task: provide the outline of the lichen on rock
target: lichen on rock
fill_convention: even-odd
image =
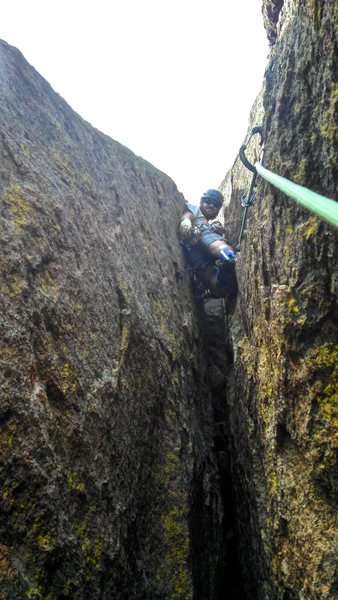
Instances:
[[[0,268],[1,332],[0,353],[2,394],[0,412],[0,464],[1,494],[0,533],[1,597],[11,600],[140,598],[188,600],[192,597],[194,564],[190,544],[190,508],[192,491],[217,468],[212,454],[211,415],[207,377],[195,313],[177,231],[184,200],[171,179],[144,160],[90,126],[65,103],[13,47],[0,42],[1,66],[1,161]],[[205,580],[215,587],[209,565],[201,565]],[[208,502],[209,489],[205,486],[200,503]],[[198,518],[203,528],[203,509]]]
[[[338,244],[337,231],[259,178],[256,205],[250,209],[238,269],[240,296],[231,327],[236,360],[228,384],[229,423],[233,452],[233,468],[239,517],[241,555],[248,597],[262,599],[268,598],[321,600],[334,598],[337,592],[335,569],[337,474],[337,294],[337,264]],[[261,105],[259,98],[251,116],[250,127],[263,124],[265,167],[330,198],[336,196],[337,172],[334,146],[335,116],[335,17],[337,8],[334,2],[290,2],[280,3],[263,2],[265,14],[269,15],[272,8],[279,21],[277,29],[275,16],[267,26],[272,36],[273,48],[267,70]],[[225,194],[235,189],[225,214],[231,234],[234,238],[240,223],[239,197],[251,176],[238,160],[222,184]]]

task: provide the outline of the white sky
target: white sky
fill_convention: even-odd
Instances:
[[[0,38],[17,47],[25,57],[66,101],[84,118],[96,127],[169,175],[188,200],[196,203],[207,188],[218,186],[235,159],[246,132],[250,109],[263,81],[264,69],[267,63],[268,49],[261,12],[261,0],[76,0],[7,0],[1,8]]]

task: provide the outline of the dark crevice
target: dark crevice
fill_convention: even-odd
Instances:
[[[227,447],[226,452],[218,453],[218,464],[220,476],[220,487],[224,513],[223,520],[223,538],[227,567],[228,565],[227,575],[224,579],[224,593],[218,598],[232,600],[243,600],[245,597],[243,586],[243,578],[240,564],[238,546],[238,530],[234,489],[229,459],[229,451]]]
[[[279,521],[279,536],[282,537],[287,537],[288,533],[288,521],[284,518],[281,517]]]
[[[215,587],[218,583],[215,573],[220,570],[219,564],[222,560],[220,549],[215,541],[215,524],[213,521],[214,516],[210,506],[206,502],[205,492],[203,484],[203,472],[195,474],[194,480],[195,484],[195,489],[193,489],[190,516],[191,559],[192,567],[193,587],[194,593],[193,600],[204,600],[208,598],[215,600],[221,597]]]
[[[4,427],[7,423],[9,421],[15,416],[15,413],[11,408],[6,410],[0,415],[0,427]]]
[[[294,594],[292,594],[291,590],[287,590],[287,589],[283,591],[283,595],[281,600],[295,600],[295,598]]]
[[[216,466],[216,474],[213,486],[215,497],[211,500],[205,497],[203,473],[196,474],[190,519],[194,600],[246,600],[239,551],[239,538],[234,485],[231,466],[228,432],[228,418],[226,400],[226,382],[234,360],[232,345],[229,336],[227,314],[222,300],[209,300],[198,307],[200,325],[204,341],[204,346],[208,360],[209,371],[215,375],[210,378],[214,424],[213,450]]]
[[[64,407],[66,403],[66,398],[62,390],[52,382],[47,382],[46,387],[46,391],[47,397],[50,403],[55,406],[59,408],[64,408]]]
[[[287,447],[292,441],[291,436],[286,427],[284,423],[280,423],[277,425],[276,440],[277,448],[282,449]]]

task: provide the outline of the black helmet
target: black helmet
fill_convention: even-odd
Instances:
[[[209,189],[202,195],[201,200],[208,200],[208,199],[212,200],[216,203],[221,207],[223,203],[224,199],[222,193],[215,189]]]

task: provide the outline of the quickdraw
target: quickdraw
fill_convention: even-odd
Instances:
[[[255,203],[256,199],[256,189],[258,173],[256,167],[246,158],[245,151],[251,139],[254,135],[259,134],[261,138],[260,143],[261,147],[263,144],[263,139],[262,134],[263,128],[260,126],[258,126],[253,128],[248,139],[247,143],[242,145],[239,152],[239,156],[242,162],[253,174],[249,190],[241,199],[241,204],[244,208],[244,211],[242,219],[238,242],[236,249],[235,247],[236,252],[240,252],[240,249],[244,231],[246,222],[248,209]]]
[[[237,253],[239,251],[244,231],[247,215],[248,208],[254,204],[255,198],[256,179],[259,176],[279,190],[312,212],[332,225],[338,228],[338,202],[315,192],[305,187],[295,183],[269,170],[258,161],[254,165],[246,158],[245,151],[252,136],[259,133],[261,137],[260,145],[263,145],[262,132],[262,126],[253,128],[246,144],[242,145],[239,152],[239,156],[242,162],[253,174],[249,192],[242,198],[241,203],[244,208],[244,212],[241,225],[239,239],[236,249]]]

